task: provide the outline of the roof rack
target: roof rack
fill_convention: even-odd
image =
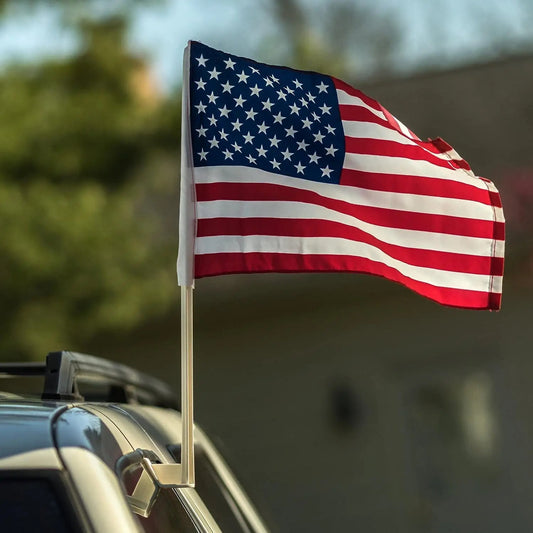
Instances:
[[[178,408],[176,397],[171,388],[164,382],[125,365],[94,356],[69,351],[49,352],[45,363],[0,363],[0,373],[9,376],[44,376],[44,386],[41,399],[82,401],[86,398],[79,393],[78,381],[87,381],[101,385],[109,385],[104,393],[100,392],[96,397],[87,398],[96,401],[105,401],[121,403],[141,403],[167,407]]]

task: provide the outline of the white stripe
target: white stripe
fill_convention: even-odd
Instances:
[[[341,223],[361,230],[386,243],[414,249],[428,250],[475,255],[485,257],[492,257],[493,240],[474,237],[466,237],[422,231],[383,227],[362,221],[355,217],[319,205],[285,201],[250,201],[216,200],[217,201],[198,202],[197,207],[198,220],[216,218],[248,218],[255,217],[262,218],[326,220]],[[498,248],[496,257],[503,257],[503,250]]]
[[[343,90],[337,88],[337,95],[338,103],[341,104],[359,106],[369,110],[375,115],[384,120],[386,120],[385,114],[381,111],[375,109],[367,104],[361,99],[357,97],[353,96],[349,94]]]
[[[346,153],[343,168],[375,173],[385,173],[399,175],[409,175],[428,178],[436,178],[445,179],[462,183],[473,186],[479,189],[487,189],[485,182],[461,170],[441,167],[434,165],[429,162],[421,160],[413,160],[405,158],[390,156]]]
[[[356,106],[363,107],[367,109],[377,116],[381,118],[390,123],[387,117],[384,112],[375,110],[375,109],[368,105],[361,99],[346,92],[340,89],[337,89],[337,97],[340,104]],[[399,128],[401,133],[410,139],[416,139],[406,126],[401,122],[398,118],[391,114],[396,122]],[[391,124],[392,127],[397,127],[393,124]]]
[[[380,140],[391,141],[408,146],[417,146],[432,156],[444,161],[449,161],[450,157],[445,153],[435,153],[425,147],[423,141],[417,141],[412,138],[407,137],[396,130],[388,128],[372,122],[351,121],[343,120],[342,123],[345,136],[350,137],[355,139],[359,138]],[[474,175],[470,171],[469,175]]]
[[[313,237],[246,236],[212,236],[196,238],[196,255],[219,253],[249,253],[253,252],[272,253],[282,253],[303,255],[314,254],[325,255],[329,254],[362,257],[388,265],[409,278],[441,287],[488,292],[489,288],[490,276],[484,275],[451,272],[431,268],[412,266],[390,257],[380,249],[366,243],[356,242],[340,238]],[[494,277],[493,292],[501,292],[501,277]]]
[[[381,191],[377,191],[355,187],[324,183],[271,173],[263,170],[237,166],[216,166],[214,167],[198,167],[194,169],[194,179],[196,183],[238,183],[273,184],[286,186],[317,193],[326,198],[348,202],[353,205],[374,207],[404,211],[430,214],[445,215],[491,221],[495,218],[492,206],[469,200],[447,198]],[[495,208],[497,217],[502,208]]]

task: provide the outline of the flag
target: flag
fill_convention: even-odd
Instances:
[[[185,51],[182,138],[182,172],[178,280],[181,285],[191,285],[195,278],[225,274],[259,272],[360,272],[386,277],[442,304],[464,308],[499,309],[501,299],[504,255],[504,219],[499,193],[489,180],[475,176],[467,163],[442,139],[422,141],[374,99],[331,76],[263,64],[191,42]]]

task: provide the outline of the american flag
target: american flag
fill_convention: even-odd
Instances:
[[[442,304],[466,308],[499,309],[501,300],[504,248],[504,219],[499,193],[490,181],[475,176],[466,162],[442,139],[422,141],[375,100],[340,80],[325,75],[263,64],[191,42],[185,52],[182,139],[182,185],[178,279],[180,285],[191,285],[195,278],[224,274],[258,272],[349,271],[379,275],[398,282]]]

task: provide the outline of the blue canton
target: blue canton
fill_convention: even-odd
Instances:
[[[319,74],[266,65],[218,51],[194,41],[191,45],[190,68],[190,118],[194,166],[234,165],[251,167],[288,176],[329,183],[339,183],[344,156],[344,137],[335,88],[331,78]]]

